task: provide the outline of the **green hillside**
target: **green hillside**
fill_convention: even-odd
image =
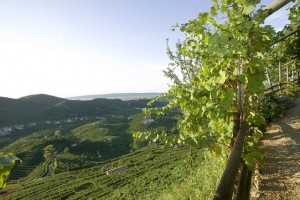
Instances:
[[[30,102],[32,103],[41,105],[45,107],[53,106],[61,102],[67,100],[62,98],[61,98],[45,94],[38,94],[36,95],[31,95],[19,98],[18,100],[20,100]]]
[[[8,134],[0,136],[0,149],[6,147],[16,141],[23,138],[31,135],[35,133],[39,132],[43,130],[52,130],[54,131],[60,129],[62,134],[65,134],[69,132],[75,128],[85,124],[91,121],[95,121],[96,118],[88,118],[83,120],[77,119],[79,120],[74,120],[71,122],[66,122],[66,120],[60,121],[62,122],[58,124],[56,123],[48,123],[44,122],[40,123],[37,123],[33,126],[32,124],[28,124],[21,130],[15,129]],[[13,153],[15,150],[12,148]]]
[[[19,178],[25,177],[34,171],[34,169],[41,165],[44,165],[43,148],[50,144],[54,145],[58,152],[62,152],[65,148],[69,148],[69,152],[61,155],[58,160],[59,165],[56,170],[58,172],[84,168],[88,166],[91,166],[97,162],[108,160],[130,153],[131,149],[148,145],[144,142],[137,146],[133,140],[130,133],[134,131],[141,131],[147,129],[169,129],[173,127],[176,121],[170,116],[164,116],[160,118],[154,118],[154,122],[148,125],[144,124],[144,114],[140,113],[129,117],[125,116],[117,116],[104,118],[100,120],[89,122],[77,122],[57,125],[53,124],[45,124],[34,129],[32,128],[16,131],[10,134],[0,137],[0,144],[4,146],[0,151],[13,153],[24,160],[13,169],[11,179],[16,180]],[[56,130],[60,130],[61,134],[59,138],[55,136]]]
[[[22,162],[16,165],[12,171],[10,178],[12,180],[16,180],[25,177],[31,173],[40,165],[44,165],[43,150],[46,146],[51,144],[54,145],[58,152],[63,152],[65,148],[70,148],[68,155],[63,154],[58,160],[60,165],[57,169],[57,171],[71,170],[91,166],[95,162],[117,157],[130,152],[130,144],[132,140],[130,135],[126,133],[128,123],[120,123],[125,120],[123,118],[115,120],[116,124],[111,124],[113,119],[102,122],[95,122],[81,126],[80,125],[76,128],[69,132],[61,131],[66,133],[58,137],[55,134],[56,130],[51,127],[47,127],[53,129],[45,129],[38,132],[33,132],[13,142],[1,149],[2,152],[9,152],[14,154],[20,158]],[[98,129],[105,129],[106,132],[104,137]],[[80,161],[74,165],[74,162],[80,160]],[[97,155],[100,154],[101,158]]]
[[[117,118],[110,118],[103,120],[87,124],[79,127],[71,131],[68,138],[76,138],[82,142],[75,147],[71,148],[71,152],[77,155],[83,155],[87,156],[91,159],[97,158],[97,160],[105,160],[117,157],[126,154],[130,152],[130,145],[132,142],[131,136],[127,132],[129,125],[127,118],[121,117]]]
[[[190,172],[188,165],[189,158],[187,158],[188,149],[185,148],[181,149],[167,148],[159,147],[148,147],[122,157],[114,161],[105,164],[77,171],[66,172],[33,181],[25,180],[18,183],[13,192],[7,199],[84,199],[88,198],[95,199],[152,199],[158,196],[161,191],[169,188],[176,183],[180,183]],[[126,165],[130,168],[126,170],[112,175],[106,175],[105,172],[112,168]],[[187,162],[181,162],[185,160]]]
[[[162,199],[169,196],[169,192],[175,190],[181,194],[190,192],[174,189],[179,187],[183,188],[181,183],[192,184],[193,177],[201,172],[201,177],[206,176],[210,177],[210,166],[213,162],[216,170],[222,168],[224,163],[205,156],[205,153],[198,150],[193,152],[193,157],[190,153],[190,149],[166,147],[147,141],[133,140],[131,134],[136,131],[153,130],[171,132],[177,132],[175,126],[177,121],[175,112],[162,116],[147,116],[141,112],[141,108],[145,107],[149,100],[133,100],[129,101],[102,99],[97,99],[90,101],[71,101],[53,97],[36,95],[16,100],[5,99],[9,102],[14,102],[19,106],[21,101],[31,105],[31,109],[41,106],[48,109],[37,109],[28,119],[33,119],[37,116],[44,120],[60,115],[63,120],[38,123],[34,126],[26,126],[21,130],[14,130],[9,134],[0,137],[0,150],[5,153],[11,152],[23,160],[14,167],[9,178],[8,187],[13,188],[13,193],[5,198],[10,199],[137,199]],[[205,182],[201,185],[209,185],[210,189],[199,189],[204,196],[210,196],[221,174],[221,170],[214,172],[213,181]],[[56,158],[50,170],[50,161],[44,159],[44,148],[53,144],[57,152]],[[106,175],[106,171],[120,166],[128,166],[127,170],[111,175]],[[106,113],[106,115],[82,118],[78,117],[68,118],[77,114],[91,116],[98,112]],[[201,169],[194,168],[196,162],[202,165]],[[165,102],[159,102],[154,106],[162,106]],[[39,102],[39,97],[47,102]],[[55,134],[59,130],[60,135]]]
[[[198,149],[194,149],[192,158],[190,155],[190,149],[186,148],[175,148],[156,145],[151,146],[142,148],[134,152],[115,159],[97,163],[90,167],[86,167],[83,169],[73,170],[46,176],[44,171],[46,164],[41,165],[26,178],[16,181],[11,182],[8,186],[13,188],[14,192],[7,197],[7,199],[108,199],[177,199],[183,197],[179,199],[187,199],[193,192],[193,196],[197,196],[201,199],[212,199],[213,194],[222,172],[225,162],[217,157],[205,156],[209,153]],[[127,166],[129,169],[106,176],[106,171],[121,166]]]
[[[3,99],[7,102],[13,102],[22,109],[22,105],[31,105],[23,113],[31,113],[22,115],[29,121],[38,118],[50,121],[38,123],[34,126],[26,126],[20,130],[14,130],[9,134],[0,137],[0,147],[2,152],[6,153],[11,152],[20,158],[23,162],[18,162],[11,172],[9,179],[9,186],[15,191],[6,198],[11,199],[57,199],[76,198],[81,199],[87,196],[97,199],[130,199],[138,197],[153,198],[159,195],[157,191],[171,189],[171,186],[183,180],[190,172],[189,164],[191,159],[188,155],[189,149],[176,149],[151,143],[148,147],[148,140],[137,145],[138,141],[133,141],[131,134],[135,131],[152,130],[173,130],[176,123],[176,112],[166,116],[152,116],[150,122],[146,122],[149,117],[141,113],[141,108],[145,107],[149,100],[144,99],[138,100],[123,101],[118,99],[96,99],[89,101],[74,101],[43,95],[35,95],[15,100],[11,99]],[[51,144],[56,148],[57,154],[52,170],[48,167],[51,163],[44,158],[44,148]],[[125,165],[129,167],[126,171],[108,176],[104,173],[111,168]],[[51,121],[51,119],[60,116],[62,120],[58,121]],[[7,110],[15,112],[20,112],[11,107]],[[165,102],[158,102],[155,106],[163,105]],[[77,118],[78,115],[92,117]],[[55,134],[59,129],[60,135]],[[100,111],[103,115],[97,115]]]
[[[35,104],[25,101],[17,99],[6,98],[4,97],[0,97],[0,126],[4,126],[17,123],[22,119],[22,116],[26,115],[26,114],[39,109]]]

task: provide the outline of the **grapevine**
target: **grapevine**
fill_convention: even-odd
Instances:
[[[171,62],[168,68],[164,73],[172,82],[169,91],[161,96],[170,102],[163,108],[152,108],[144,110],[146,114],[152,114],[163,115],[172,110],[179,109],[181,114],[178,120],[179,134],[172,134],[149,132],[138,132],[133,135],[138,138],[149,138],[155,141],[159,140],[171,145],[178,143],[209,149],[217,153],[222,154],[221,150],[230,145],[233,126],[232,117],[236,111],[242,112],[242,119],[251,129],[251,134],[247,134],[244,155],[245,162],[251,170],[262,158],[258,148],[258,142],[263,133],[260,129],[265,123],[264,118],[258,110],[259,103],[264,97],[264,88],[263,83],[265,79],[266,54],[275,37],[275,30],[269,25],[263,25],[264,19],[262,10],[255,11],[260,0],[212,0],[213,4],[209,12],[199,13],[198,18],[181,25],[176,25],[174,29],[178,28],[185,34],[186,38],[183,42],[177,44],[176,52],[174,54],[168,47],[168,52]],[[242,96],[238,91],[239,86],[243,91]],[[241,98],[244,103],[239,105]]]

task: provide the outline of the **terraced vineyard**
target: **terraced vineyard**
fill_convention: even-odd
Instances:
[[[79,142],[76,146],[71,148],[71,153],[78,155],[83,155],[88,156],[91,160],[96,158],[102,160],[110,159],[116,157],[129,153],[131,148],[129,146],[132,141],[131,136],[127,132],[129,125],[127,118],[123,117],[117,118],[111,118],[90,123],[79,127],[71,131],[69,135],[70,139],[74,138]]]
[[[59,139],[51,138],[50,132],[46,131],[41,131],[41,132],[24,138],[19,140],[3,149],[7,151],[10,150],[18,156],[22,161],[17,163],[15,167],[12,169],[11,174],[9,178],[11,180],[17,180],[25,177],[29,175],[35,171],[40,165],[44,165],[45,160],[43,155],[44,153],[44,149],[48,144],[53,144],[60,153],[67,146],[71,146],[72,142],[64,138]],[[44,136],[42,135],[47,133],[49,133],[48,138],[39,138]],[[40,177],[40,175],[37,175],[33,177]],[[40,173],[45,175],[47,172]],[[35,172],[38,174],[41,174],[39,173]]]
[[[36,167],[44,161],[43,154],[41,151],[37,150],[31,150],[18,155],[22,162],[19,163],[11,172],[10,180],[16,180],[20,178],[28,176]]]
[[[16,134],[13,139],[5,144],[1,151],[13,153],[21,158],[22,162],[17,164],[12,171],[8,185],[14,192],[6,197],[10,199],[81,199],[89,197],[93,199],[117,199],[156,198],[163,191],[183,181],[191,172],[189,154],[189,149],[184,148],[176,149],[157,145],[145,142],[133,151],[131,132],[147,130],[171,130],[176,123],[175,114],[159,117],[153,117],[148,124],[144,122],[148,119],[143,113],[131,115],[122,115],[97,118],[96,121],[77,122],[73,124],[49,125],[45,124],[38,130],[27,130],[23,137],[18,138]],[[53,145],[57,152],[54,170],[49,171],[50,161],[44,158],[44,148],[49,145]],[[124,165],[129,167],[125,171],[107,176],[105,171]]]
[[[99,165],[99,163],[104,163],[121,156],[129,153],[132,149],[131,145],[133,140],[129,133],[133,131],[144,130],[147,128],[162,128],[166,127],[171,128],[174,124],[174,120],[169,117],[164,117],[162,121],[157,119],[149,125],[144,124],[144,114],[140,113],[139,117],[117,116],[113,116],[90,122],[83,125],[79,123],[77,127],[73,127],[77,124],[69,126],[52,127],[53,125],[46,126],[37,132],[32,130],[28,130],[25,136],[13,141],[1,150],[5,152],[11,152],[18,156],[23,161],[14,167],[9,178],[12,183],[22,180],[33,180],[50,175],[48,170],[50,162],[44,160],[44,148],[49,145],[53,145],[58,153],[54,174],[70,171],[79,170]],[[62,134],[56,135],[57,129]],[[166,122],[166,118],[170,120]]]
[[[105,164],[81,170],[61,173],[46,178],[42,178],[34,181],[30,180],[24,180],[19,182],[14,191],[7,199],[84,199],[88,198],[95,199],[152,199],[158,196],[161,191],[171,187],[174,184],[182,182],[185,177],[190,173],[189,163],[190,159],[188,156],[189,149],[185,148],[179,149],[175,149],[170,147],[156,146],[144,148]],[[126,165],[130,168],[121,172],[110,175],[104,174],[108,170],[122,165]],[[200,156],[199,151],[196,155]]]
[[[32,171],[26,178],[26,180],[30,180],[43,177],[47,176],[49,172],[48,169],[48,167],[50,163],[49,161],[44,161],[46,162],[43,162],[39,165],[33,170]]]

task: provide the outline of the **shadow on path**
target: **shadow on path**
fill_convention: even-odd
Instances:
[[[260,195],[259,199],[296,199],[300,199],[300,98],[295,99],[295,106],[287,110],[285,117],[278,121],[273,123],[269,126],[262,142],[261,148],[264,153],[264,163],[261,169],[260,188]]]

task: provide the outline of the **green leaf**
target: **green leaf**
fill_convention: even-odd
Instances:
[[[239,75],[238,80],[241,82],[239,83],[244,83],[245,84],[247,80],[247,78],[244,74],[240,74],[242,75]]]
[[[243,25],[244,29],[249,30],[253,28],[253,22],[249,21],[245,22]]]
[[[5,188],[6,184],[6,181],[10,173],[10,171],[14,165],[16,160],[20,160],[19,158],[13,155],[0,155],[0,189],[1,189]]]
[[[2,189],[6,187],[6,182],[8,177],[10,173],[10,171],[12,167],[1,167],[0,172],[1,170],[0,177],[0,189]]]
[[[260,126],[265,124],[265,119],[261,114],[257,113],[253,113],[251,112],[247,119],[247,122],[251,124],[256,126]]]
[[[16,160],[20,160],[19,158],[13,155],[3,155],[5,156],[0,156],[0,167],[5,166],[3,167],[8,167],[13,166]]]
[[[255,169],[255,165],[259,163],[262,163],[263,159],[263,154],[258,151],[254,151],[256,152],[252,152],[247,154],[243,156],[243,158],[245,162],[245,163],[249,169],[249,171],[250,169],[253,173]]]
[[[217,14],[217,9],[215,7],[211,7],[211,14],[214,16],[218,15]]]
[[[247,86],[250,92],[255,93],[261,93],[263,89],[262,86],[262,84],[264,77],[262,77],[258,74],[252,74],[248,76],[248,82]]]
[[[248,15],[250,15],[255,9],[255,5],[250,5],[252,4],[244,6],[243,14]]]
[[[219,73],[220,74],[219,81],[217,81],[221,84],[224,84],[226,80],[226,72],[222,70],[220,70]]]
[[[189,137],[185,139],[184,142],[189,145],[192,146],[197,146],[197,140],[195,138]]]

